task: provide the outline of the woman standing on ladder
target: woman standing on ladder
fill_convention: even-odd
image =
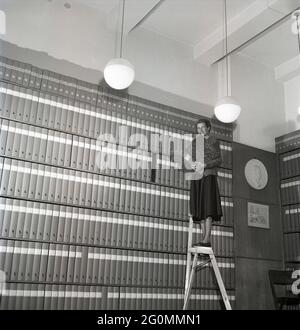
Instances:
[[[203,237],[202,241],[192,245],[211,247],[211,234],[212,222],[220,222],[223,215],[222,210],[217,177],[218,175],[218,168],[222,163],[220,144],[218,140],[210,134],[211,128],[211,122],[207,119],[200,119],[196,125],[197,133],[202,135],[204,140],[204,166],[196,162],[192,166],[193,170],[203,171],[203,175],[201,179],[191,181],[190,192],[190,213],[193,218],[193,222],[200,223]]]

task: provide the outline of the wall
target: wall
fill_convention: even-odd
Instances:
[[[285,133],[289,133],[294,131],[300,129],[300,117],[298,113],[298,109],[300,105],[300,76],[298,76],[284,83],[285,101],[285,113],[287,125],[287,128]]]
[[[283,85],[275,80],[274,70],[263,65],[242,54],[238,54],[233,56],[231,60],[232,76],[232,95],[238,100],[242,107],[242,112],[237,122],[237,128],[234,134],[234,140],[238,142],[268,151],[275,152],[275,147],[274,138],[285,132],[284,96]]]
[[[273,304],[267,271],[270,269],[280,269],[283,263],[282,227],[280,217],[278,178],[276,166],[276,154],[264,151],[245,145],[237,143],[233,143],[233,171],[235,175],[233,179],[233,190],[235,229],[236,272],[236,305],[237,309],[273,309]],[[251,188],[246,181],[244,174],[244,168],[247,162],[252,158],[256,158],[264,163],[268,171],[269,179],[268,184],[262,191],[257,191]],[[270,229],[261,229],[252,227],[248,227],[247,216],[247,201],[262,204],[269,205],[269,211]]]

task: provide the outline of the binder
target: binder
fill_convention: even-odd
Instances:
[[[59,133],[58,131],[57,135],[58,139],[56,143],[55,144],[56,148],[57,162],[56,164],[59,166],[64,166],[65,162],[66,150],[66,146],[67,142],[66,135],[63,133]]]
[[[56,238],[57,242],[64,242],[64,229],[67,221],[66,216],[66,206],[60,206],[58,207],[57,226],[57,233]]]
[[[87,256],[86,271],[86,283],[90,284],[93,283],[93,271],[94,259]],[[93,247],[89,247],[88,250],[88,256],[91,253],[93,255],[95,251],[95,248]]]
[[[105,257],[104,272],[104,284],[106,285],[110,284],[110,267],[113,257],[112,258],[113,250],[111,249],[107,249],[109,248],[105,249],[105,254],[104,252]]]
[[[69,221],[70,221],[70,232],[69,239],[71,243],[75,243],[76,241],[77,235],[78,217],[78,209],[73,207],[74,208],[69,208],[71,209],[71,213],[70,215],[71,217]]]
[[[99,188],[96,182],[97,182],[97,175],[95,174],[90,174],[89,177],[92,183],[90,184],[91,194],[91,207],[96,208],[98,207],[98,188]]]
[[[97,240],[96,242],[96,231],[95,233],[97,219],[96,214],[96,210],[89,210],[90,218],[89,228],[88,237],[88,244],[99,244]]]
[[[67,243],[71,242],[71,235],[72,217],[72,207],[61,207],[64,211],[63,216],[64,214],[64,221],[63,225],[61,222],[61,226],[63,226],[63,228],[59,230],[63,231],[62,241]]]
[[[116,188],[118,184],[118,180],[120,180],[120,179],[109,177],[108,178],[109,182],[108,199],[108,203],[107,208],[113,211],[114,201],[115,190],[119,189],[117,188]]]
[[[100,240],[99,244],[102,245],[106,245],[106,236],[107,218],[107,212],[101,211],[98,212],[98,213],[100,217],[100,221],[99,225],[100,229]]]
[[[44,256],[45,255],[43,255],[45,251],[42,250],[42,243],[38,242],[36,243],[35,244],[35,250],[33,254],[32,267],[31,281],[34,282],[38,282],[39,280],[39,276],[41,261]]]
[[[28,246],[28,250],[26,251],[27,255],[25,267],[25,280],[26,282],[30,282],[32,280],[33,264],[33,260],[34,254],[39,252],[40,251],[36,251],[34,242],[29,242],[27,246]]]
[[[6,119],[1,119],[1,123],[0,138],[0,155],[5,155],[6,148],[7,136],[8,138],[9,121],[5,120]]]
[[[87,173],[87,177],[86,192],[85,201],[85,205],[89,207],[92,207],[92,198],[93,180],[93,174],[91,173]]]
[[[42,235],[43,235],[42,240],[45,241],[50,241],[51,237],[51,227],[53,212],[53,206],[50,204],[39,204],[40,208],[45,212],[45,222]]]
[[[117,247],[118,243],[118,235],[120,235],[120,233],[121,225],[119,224],[118,213],[111,213],[110,217],[111,219],[111,240],[110,245],[114,247]]]
[[[82,243],[83,241],[83,234],[84,218],[84,214],[85,210],[81,208],[79,209],[78,210],[78,220],[76,238],[76,243]]]
[[[56,242],[58,239],[58,224],[60,212],[60,206],[56,205],[53,205],[52,208],[53,211],[51,221],[50,239],[52,241]]]
[[[135,226],[133,228],[132,239],[132,243],[130,240],[130,248],[138,249],[139,237],[138,239],[139,227],[139,216],[135,215],[133,215],[133,220],[135,224]]]
[[[2,113],[3,115],[4,116],[9,118],[10,116],[11,109],[12,103],[12,99],[13,101],[14,96],[11,95],[6,92],[5,95],[5,99]],[[6,86],[8,90],[13,89],[11,84],[6,84]]]
[[[15,157],[24,159],[26,156],[26,148],[27,144],[28,136],[31,132],[28,129],[30,126],[24,124],[20,124],[20,128],[23,132],[24,130],[24,134],[20,135],[19,133],[20,138],[21,137],[19,145],[18,152]],[[0,138],[1,139],[1,136]],[[0,142],[1,144],[1,141]]]
[[[46,243],[42,243],[42,249],[43,253],[42,253],[40,265],[38,274],[39,276],[39,282],[45,282],[47,278],[46,275],[47,275],[46,271],[47,272],[49,253],[49,248],[50,248],[49,244]]]
[[[91,140],[88,138],[84,138],[84,144],[83,157],[82,168],[87,171],[89,170],[90,152]]]
[[[15,123],[15,131],[11,133],[15,134],[14,135],[14,138],[12,148],[12,156],[18,158],[19,154],[20,145],[21,141],[21,137],[22,138],[24,134],[22,134],[22,124],[20,123]]]
[[[101,216],[102,212],[97,210],[95,214],[96,214],[95,229],[93,235],[94,233],[94,244],[96,245],[100,245],[101,241],[101,220],[102,222]]]
[[[121,187],[121,179],[117,178],[115,180],[115,186],[116,184],[114,191],[114,195],[111,197],[113,198],[111,202],[111,209],[115,211],[119,211],[120,209],[120,203]]]
[[[123,285],[134,285],[133,276],[133,269],[134,261],[132,261],[135,253],[135,251],[129,250],[120,250],[120,251],[122,258],[120,264],[119,262],[120,268],[120,272],[117,283]]]
[[[109,256],[112,258],[110,260],[110,269],[108,269],[109,274],[108,281],[110,285],[114,285],[118,282],[116,281],[117,275],[116,270],[118,261],[118,257],[120,254],[120,250],[116,249],[111,249],[111,254],[113,254]]]
[[[77,156],[75,166],[79,169],[83,169],[83,162],[84,144],[84,138],[79,136],[77,141],[75,140],[78,144],[76,156]]]
[[[17,110],[19,99],[19,94],[20,88],[21,87],[12,85],[11,87],[16,95],[13,95],[10,110],[9,115],[11,119],[17,119]]]
[[[97,190],[97,208],[103,209],[103,200],[104,186],[103,181],[104,183],[104,178],[103,176],[95,175],[93,177],[93,183],[95,190],[96,192]],[[95,194],[96,196],[96,193]]]
[[[116,247],[117,247],[121,248],[122,246],[123,231],[125,226],[125,220],[123,214],[121,214],[117,213],[116,215],[115,213],[115,218],[117,222],[117,230]]]
[[[61,203],[62,201],[62,193],[63,177],[64,179],[63,174],[64,170],[61,168],[56,168],[56,176],[55,181],[56,181],[54,193],[54,201],[57,203]]]
[[[28,254],[19,255],[20,256],[17,274],[16,281],[25,281],[25,275],[27,258]],[[28,250],[28,245],[29,243],[24,241],[20,241],[21,246],[20,247],[23,251]]]
[[[38,128],[33,126],[28,126],[28,132],[30,132],[32,133],[28,135],[27,140],[25,147],[25,151],[24,158],[26,158],[26,160],[33,160],[33,149],[34,143],[36,139],[35,134],[36,136],[36,132],[38,132]]]
[[[76,257],[70,257],[76,255],[77,250],[75,249],[78,247],[70,245],[68,248],[68,259],[67,257],[65,261],[64,259],[65,281],[62,282],[73,283],[74,279],[74,270]]]
[[[143,218],[142,216],[138,216],[139,221],[138,238],[138,248],[141,249],[142,249],[143,245],[144,229],[145,231]]]
[[[76,172],[72,170],[68,170],[67,172],[69,177],[64,179],[64,182],[65,180],[67,185],[68,183],[67,196],[67,203],[73,205],[71,204],[75,204],[74,193],[75,186],[75,182],[73,179],[75,178],[75,174]]]
[[[57,244],[54,245],[55,252],[53,251],[55,255],[54,258],[53,277],[52,281],[58,283],[60,279],[60,275],[61,265],[64,258],[65,258],[64,255],[63,247],[61,245]]]
[[[77,161],[79,145],[79,137],[75,135],[72,135],[72,144],[71,161],[71,166],[77,168]]]
[[[59,203],[66,204],[68,203],[68,189],[69,181],[65,179],[68,177],[69,170],[64,168],[65,169],[59,169],[59,174],[62,176],[60,180],[59,179],[59,184],[57,188],[60,188],[60,198],[58,201]],[[57,197],[57,193],[56,191],[56,195]]]
[[[83,223],[83,231],[82,242],[85,244],[89,244],[89,229],[91,221],[90,210],[86,209],[84,211],[84,220],[82,221]]]
[[[135,261],[137,264],[137,285],[139,286],[143,286],[143,276],[144,276],[143,272],[144,262],[137,262],[137,257],[140,261],[144,256],[142,251],[135,251],[137,252],[135,256]]]
[[[80,175],[81,177],[80,182],[79,199],[79,204],[85,206],[86,206],[86,202],[85,197],[86,197],[87,181],[87,174],[83,172],[81,172]]]
[[[19,201],[17,200],[12,200],[12,209],[13,211],[11,213],[10,223],[8,228],[9,228],[8,232],[8,236],[11,238],[15,238],[16,236],[16,231],[18,218],[18,214],[15,210],[17,206],[18,208]]]
[[[130,196],[133,194],[133,190],[132,192],[129,186],[128,188],[128,181],[126,184],[126,191],[124,188],[125,196],[125,212],[126,212],[130,213],[131,209],[131,200],[134,198]],[[125,185],[125,182],[124,179],[122,185]]]
[[[100,284],[104,284],[105,278],[105,270],[106,258],[105,260],[106,249],[104,248],[100,248],[99,264],[98,271],[98,283]],[[98,256],[94,257],[97,258],[97,257]]]
[[[110,177],[105,176],[101,176],[99,181],[103,181],[101,182],[100,183],[100,187],[99,191],[101,192],[100,196],[102,196],[102,208],[107,209],[108,209],[109,198],[110,182]],[[103,190],[103,191],[100,190],[104,189]],[[102,184],[102,188],[101,186]]]
[[[41,200],[48,201],[48,194],[50,179],[49,175],[50,173],[50,166],[38,165],[38,167],[37,172],[38,170],[37,179],[37,185],[38,189],[36,190],[36,194],[35,199],[39,199]],[[34,192],[34,188],[30,181],[30,193],[32,196]],[[41,191],[41,195],[39,196],[40,191]]]
[[[89,157],[88,166],[87,170],[90,172],[96,172],[98,171],[98,167],[96,165],[96,149],[97,147],[96,140],[92,139],[89,139],[89,146],[88,144],[89,152]]]
[[[6,143],[5,155],[11,157],[12,157],[13,153],[13,146],[15,138],[16,132],[15,134],[16,128],[16,123],[12,121],[9,121],[9,126],[7,134]]]
[[[74,184],[73,201],[73,205],[75,205],[79,206],[80,204],[80,197],[81,179],[81,172],[77,171],[72,171],[73,173],[72,172],[74,179]],[[73,181],[73,178],[70,178],[70,181]]]
[[[101,283],[99,281],[98,275],[99,277],[99,258],[91,258],[90,257],[89,262],[92,262],[92,279],[91,283],[97,284]],[[93,248],[91,252],[95,254],[95,255],[99,255],[100,253],[100,248],[95,248],[97,247]]]
[[[113,221],[112,214],[111,212],[107,212],[106,219],[104,219],[106,222],[105,239],[105,245],[111,246],[113,244],[112,237],[112,233]]]
[[[12,254],[12,259],[11,266],[10,275],[7,279],[11,281],[16,281],[18,277],[19,269],[19,263],[21,255],[21,248],[22,242],[20,241],[15,241],[14,244],[14,248]]]
[[[77,134],[82,135],[84,135],[84,124],[86,120],[87,116],[86,113],[85,104],[80,102],[75,101],[75,106],[77,106],[81,109],[80,110],[78,117],[78,123]]]
[[[8,172],[4,171],[3,172],[2,182],[3,181],[5,182],[5,186],[3,188],[3,194],[5,194],[9,196],[14,196],[14,191],[17,173],[19,163],[20,162],[12,158],[11,162],[9,174],[5,174]],[[6,183],[6,175],[8,175],[7,179],[7,186]]]

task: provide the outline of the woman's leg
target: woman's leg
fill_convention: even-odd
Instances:
[[[212,217],[208,217],[205,222],[205,234],[204,238],[203,243],[210,243],[211,241],[211,235],[212,221]]]

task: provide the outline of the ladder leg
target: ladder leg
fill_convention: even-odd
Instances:
[[[188,278],[188,283],[187,287],[185,291],[184,304],[183,309],[184,311],[187,307],[188,302],[192,285],[193,277],[195,271],[195,267],[197,263],[198,255],[199,254],[195,253],[193,261],[193,263],[189,279]]]
[[[189,251],[187,254],[186,274],[185,281],[185,293],[186,291],[187,290],[190,276],[191,268],[191,254]]]
[[[227,310],[231,310],[232,309],[228,298],[224,284],[220,273],[219,268],[216,261],[214,254],[210,254],[210,258],[213,268],[217,281],[219,287],[224,303]]]

